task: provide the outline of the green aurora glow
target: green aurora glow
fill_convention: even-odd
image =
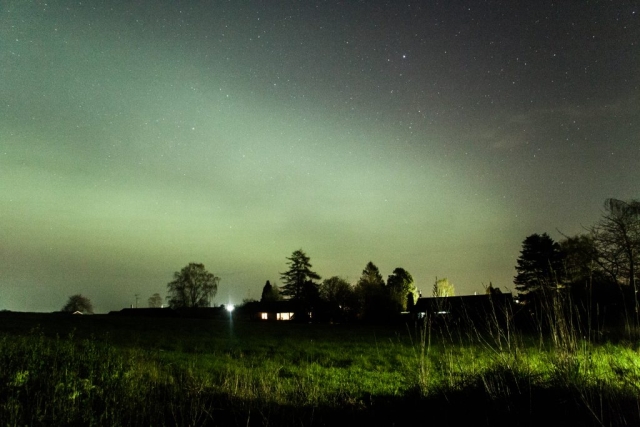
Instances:
[[[396,267],[407,268],[427,295],[436,277],[448,277],[460,295],[482,290],[482,283],[513,289],[514,266],[524,237],[535,232],[576,234],[597,220],[605,197],[637,198],[640,185],[640,72],[640,22],[633,2],[595,2],[592,9],[563,5],[540,6],[456,1],[445,6],[409,4],[304,2],[278,7],[268,2],[175,2],[101,3],[8,1],[0,5],[0,211],[3,223],[0,235],[0,309],[40,311],[58,310],[72,293],[89,295],[98,313],[130,306],[138,293],[141,307],[152,293],[164,293],[173,272],[190,262],[200,262],[222,279],[215,303],[238,303],[243,297],[257,298],[266,279],[276,283],[291,252],[302,247],[321,276],[340,275],[355,283],[366,263],[373,260],[385,277]]]

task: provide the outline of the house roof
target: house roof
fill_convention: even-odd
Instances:
[[[294,312],[296,311],[297,305],[295,301],[287,300],[281,300],[279,301],[274,301],[260,302],[255,305],[255,310],[258,312],[269,312],[273,313]]]
[[[513,303],[513,297],[511,293],[504,293],[489,295],[490,294],[456,296],[444,297],[427,297],[419,298],[411,312],[417,313],[426,312],[439,312],[442,307],[446,307],[448,311],[474,310],[490,308],[492,305],[505,306]]]

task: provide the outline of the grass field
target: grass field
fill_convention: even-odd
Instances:
[[[236,319],[155,319],[106,316],[64,316],[53,314],[0,313],[0,418],[2,426],[43,425],[272,425],[413,425],[417,424],[440,425],[592,425],[597,426],[640,425],[640,350],[636,342],[621,340],[593,343],[575,334],[528,335],[498,328],[461,331],[451,327],[432,327],[419,321],[390,326],[310,324],[282,322],[265,323]]]

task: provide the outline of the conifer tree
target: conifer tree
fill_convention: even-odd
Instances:
[[[319,280],[320,276],[311,269],[310,259],[302,249],[293,252],[291,257],[287,258],[289,267],[287,271],[281,274],[281,279],[284,284],[281,289],[281,294],[293,300],[301,300],[307,292],[305,292],[305,287],[313,286],[318,287],[314,280]]]
[[[543,297],[550,297],[553,291],[557,290],[560,283],[562,283],[562,254],[559,244],[555,242],[545,233],[541,234],[533,234],[529,236],[523,241],[523,245],[520,257],[518,258],[516,268],[517,274],[514,279],[519,299],[524,302],[530,302]]]

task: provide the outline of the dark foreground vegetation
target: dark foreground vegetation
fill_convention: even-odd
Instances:
[[[283,322],[253,322],[240,319],[132,318],[102,315],[81,316],[0,312],[0,419],[5,426],[69,425],[142,426],[174,425],[273,426],[369,425],[608,426],[640,425],[640,348],[630,332],[595,339],[577,334],[565,324],[541,333],[520,333],[513,327],[492,322],[468,328],[427,319],[400,323],[395,326],[310,324]]]

